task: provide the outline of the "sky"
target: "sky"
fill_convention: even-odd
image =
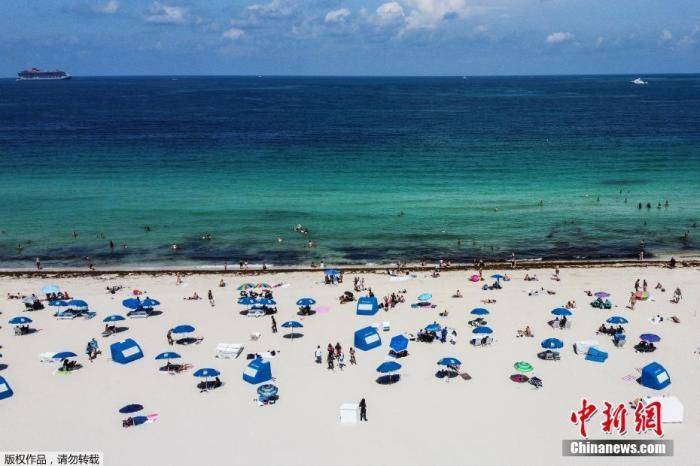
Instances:
[[[700,0],[217,0],[0,0],[0,76],[9,77],[28,67],[59,68],[77,76],[96,75],[478,75],[700,73]]]

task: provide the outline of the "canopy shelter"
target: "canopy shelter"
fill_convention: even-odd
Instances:
[[[142,358],[144,355],[142,349],[136,341],[130,338],[114,343],[110,347],[111,357],[114,362],[125,365]]]
[[[0,375],[0,400],[11,397],[14,393],[7,381],[2,377]]]
[[[665,368],[660,364],[656,362],[653,362],[642,368],[641,376],[637,381],[644,386],[651,389],[660,390],[668,386],[671,382],[671,378]]]
[[[266,382],[272,379],[271,366],[270,362],[266,361],[261,358],[254,358],[243,371],[243,380],[252,384],[258,384]]]
[[[357,303],[356,314],[359,315],[367,315],[371,316],[376,314],[379,309],[378,301],[376,297],[372,296],[363,296],[358,299]]]
[[[381,338],[378,332],[375,328],[369,326],[364,328],[357,330],[354,335],[354,343],[355,347],[364,351],[368,351],[382,345]]]

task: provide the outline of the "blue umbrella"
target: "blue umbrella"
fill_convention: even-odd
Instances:
[[[654,334],[643,334],[639,336],[642,341],[643,341],[651,343],[659,342],[661,339],[658,335]]]
[[[179,325],[171,329],[172,333],[179,334],[186,333],[190,333],[195,331],[195,327],[191,326],[192,325],[182,324],[184,325]]]
[[[65,307],[67,304],[67,302],[62,300],[52,300],[54,301],[49,301],[49,306],[56,307]]]
[[[103,322],[111,322],[122,321],[126,319],[123,316],[119,315],[110,315],[103,319]]]
[[[155,358],[155,360],[162,360],[177,359],[181,357],[178,353],[172,352],[165,352],[158,354]]]
[[[55,359],[61,359],[72,358],[77,357],[77,354],[73,352],[67,351],[62,351],[64,352],[59,352],[54,354],[52,358]]]
[[[249,297],[244,297],[237,300],[238,304],[245,305],[251,305],[255,303],[257,301],[253,298]]]
[[[489,315],[490,313],[487,309],[483,308],[474,308],[470,313],[474,315]]]
[[[329,276],[340,275],[340,272],[336,269],[326,269],[324,273],[325,273],[326,276]]]
[[[600,299],[606,298],[610,296],[610,294],[606,292],[602,291],[600,291],[593,294]]]
[[[144,299],[146,300],[141,301],[142,305],[142,307],[146,307],[149,308],[154,307],[160,305],[160,302],[157,300],[149,298]]]
[[[300,328],[304,327],[303,324],[297,321],[287,321],[281,324],[281,326],[285,328]]]
[[[300,299],[296,302],[297,306],[310,306],[314,304],[316,304],[316,302],[313,298],[307,297],[305,297]]]
[[[382,373],[387,373],[394,372],[400,370],[402,366],[398,362],[392,361],[386,361],[388,362],[384,362],[377,367],[376,371]]]
[[[559,316],[568,316],[572,315],[572,313],[569,309],[563,308],[556,308],[551,311],[551,314]]]
[[[484,326],[478,326],[472,330],[473,335],[474,334],[489,334],[493,333],[492,329],[490,327]]]
[[[119,409],[119,412],[123,414],[129,414],[141,411],[144,407],[142,405],[138,404],[129,404]]]
[[[418,301],[427,301],[431,299],[432,297],[432,295],[428,293],[423,293],[418,296]]]
[[[29,318],[24,316],[18,316],[10,319],[8,322],[13,325],[19,325],[28,324],[32,322],[32,319]]]
[[[73,299],[73,300],[68,301],[66,305],[69,307],[76,309],[86,309],[88,308],[88,304],[86,301],[77,299]]]
[[[562,341],[556,338],[550,338],[543,340],[541,343],[542,348],[549,349],[556,349],[563,348],[564,345]]]
[[[501,280],[499,279],[504,279],[505,277],[504,275],[498,274],[493,274],[495,275],[491,275],[491,278],[495,279],[499,281]]]
[[[257,304],[264,305],[276,305],[276,301],[275,301],[272,299],[265,298],[261,298],[254,302]]]
[[[390,348],[397,353],[407,350],[409,339],[402,335],[395,335],[390,341]]]
[[[441,330],[441,326],[439,324],[435,323],[431,324],[425,327],[425,330],[431,332],[438,332]]]
[[[629,323],[628,319],[625,318],[620,316],[613,316],[609,318],[608,318],[606,322],[612,324],[625,324]]]
[[[193,376],[202,378],[215,377],[220,375],[220,372],[218,370],[211,368],[202,368],[194,372]]]
[[[57,293],[60,291],[60,287],[58,285],[50,284],[52,285],[47,285],[43,287],[41,291],[45,294],[50,294]]]
[[[142,303],[140,299],[136,298],[128,298],[124,300],[123,299],[122,304],[123,306],[130,309],[137,309],[141,307],[142,307]]]
[[[452,357],[447,357],[440,359],[437,364],[439,365],[448,366],[459,366],[461,365],[461,361],[456,358]]]

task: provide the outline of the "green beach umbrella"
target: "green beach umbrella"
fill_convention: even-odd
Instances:
[[[520,372],[530,372],[534,369],[533,367],[530,363],[523,361],[519,361],[514,364],[514,368]]]
[[[250,283],[245,283],[236,288],[238,291],[242,291],[255,288],[255,285]]]

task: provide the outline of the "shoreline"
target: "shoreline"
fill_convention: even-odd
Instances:
[[[0,268],[0,277],[74,277],[115,275],[119,276],[130,275],[148,275],[153,276],[179,274],[195,275],[220,274],[247,275],[270,275],[285,273],[323,272],[324,268],[308,266],[268,266],[264,270],[261,265],[253,265],[243,269],[236,266],[225,269],[223,265],[205,265],[197,267],[187,266],[121,267],[87,270],[83,267],[48,267],[37,270],[33,268]],[[515,270],[563,268],[616,268],[647,267],[668,268],[668,259],[655,258],[642,261],[635,259],[626,259],[560,260],[518,260]],[[396,269],[396,264],[374,265],[342,265],[326,264],[325,268],[335,268],[345,273],[362,272],[373,273]],[[414,272],[431,271],[438,267],[438,263],[427,263],[423,266],[419,263],[402,264],[401,269]],[[509,261],[484,261],[484,270],[513,270]],[[700,267],[700,257],[694,256],[689,258],[681,257],[677,259],[679,269],[696,267]],[[443,267],[440,271],[464,271],[477,269],[473,263],[455,263],[447,267]]]

